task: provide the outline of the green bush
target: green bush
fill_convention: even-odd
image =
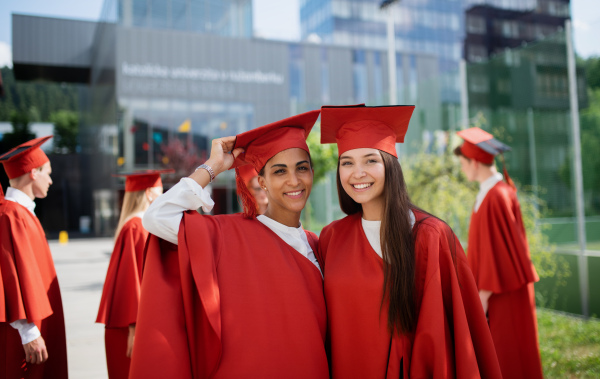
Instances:
[[[422,153],[411,156],[401,160],[403,170],[412,202],[419,207],[435,215],[448,223],[468,250],[467,242],[470,217],[479,186],[476,182],[468,182],[460,169],[460,164],[457,158],[448,151],[441,155]],[[561,257],[554,254],[555,247],[548,241],[548,237],[543,233],[539,221],[545,205],[534,193],[530,188],[523,188],[519,187],[518,195],[532,259],[540,278],[553,278],[554,286],[545,290],[536,291],[536,299],[539,306],[552,306],[556,301],[556,287],[566,286],[566,279],[570,274],[567,262]]]

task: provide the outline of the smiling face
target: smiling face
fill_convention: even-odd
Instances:
[[[298,223],[300,213],[303,209],[307,201],[311,191],[313,182],[313,174],[308,153],[304,150],[299,148],[292,148],[280,152],[270,159],[266,164],[263,170],[264,175],[259,177],[258,181],[261,187],[266,188],[268,200],[268,207],[265,215],[277,221],[287,225],[296,227],[299,225],[288,225],[289,223],[294,224]]]
[[[32,175],[33,182],[32,183],[32,193],[35,198],[45,198],[47,195],[49,187],[53,182],[50,176],[52,171],[50,162],[49,161],[42,165],[40,169],[36,169]]]
[[[366,148],[360,148],[347,151],[342,154],[339,159],[339,173],[340,181],[345,192],[357,203],[361,204],[364,210],[365,205],[371,206],[376,204],[382,207],[384,199],[383,195],[385,180],[385,166],[381,154],[378,149]]]

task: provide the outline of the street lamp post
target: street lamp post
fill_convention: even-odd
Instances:
[[[398,0],[385,0],[380,3],[380,10],[387,10],[387,31],[388,53],[388,65],[390,100],[389,99],[390,105],[397,105],[397,90],[396,67],[395,31],[394,28],[393,9],[391,6],[395,3],[400,1]]]

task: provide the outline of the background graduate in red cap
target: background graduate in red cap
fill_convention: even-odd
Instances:
[[[122,378],[128,378],[135,331],[135,327],[140,296],[143,261],[143,255],[148,233],[143,227],[141,219],[144,213],[153,200],[162,194],[164,188],[159,174],[173,172],[175,170],[149,170],[141,172],[115,175],[126,177],[124,198],[119,221],[115,234],[116,240],[108,269],[96,322],[105,324],[105,346],[109,379]]]
[[[148,243],[130,378],[308,378],[317,379],[330,377],[325,349],[326,313],[320,268],[315,256],[317,237],[301,228],[300,216],[312,189],[313,175],[308,147],[305,140],[319,115],[317,110],[285,119],[238,135],[214,140],[209,160],[155,201],[144,215],[143,223],[148,231],[178,246],[151,236]],[[232,167],[237,167],[236,178],[244,209],[243,214],[209,216],[200,214],[195,210],[201,206],[208,213],[213,203],[204,189],[218,174]],[[257,206],[239,172],[239,166],[251,164],[259,174],[259,183],[268,195],[268,207],[263,215],[257,215]]]
[[[502,378],[487,324],[480,305],[475,284],[459,241],[446,223],[414,206],[410,201],[396,152],[396,142],[402,142],[415,106],[393,106],[375,107],[355,106],[337,107],[323,106],[321,113],[321,143],[337,143],[339,154],[337,185],[341,208],[348,216],[325,227],[320,235],[319,252],[324,274],[324,288],[327,306],[332,378]]]
[[[52,182],[50,161],[40,146],[53,136],[48,136],[29,141],[14,148],[0,157],[10,182],[5,197],[0,187],[0,377],[9,379],[18,378],[53,378],[60,379],[68,377],[65,329],[61,294],[51,253],[42,227],[34,212],[35,206],[34,198],[45,198]]]
[[[474,275],[484,310],[488,316],[490,329],[495,345],[504,378],[543,378],[537,333],[537,323],[535,307],[534,285],[539,279],[531,260],[516,190],[505,169],[504,176],[496,171],[494,157],[511,148],[498,141],[490,134],[476,127],[456,133],[465,140],[463,144],[455,149],[455,154],[459,156],[462,170],[470,181],[480,182],[480,188],[471,217],[468,244],[468,261]]]
[[[238,173],[242,180],[245,186],[249,191],[254,198],[256,203],[258,215],[264,214],[267,208],[268,203],[268,199],[267,195],[265,191],[260,185],[258,179],[258,174],[254,168],[251,164],[247,164],[239,167],[238,169]],[[238,196],[242,197],[242,194],[238,194]]]

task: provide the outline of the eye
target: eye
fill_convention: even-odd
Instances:
[[[273,173],[276,174],[281,174],[285,173],[285,169],[282,168],[277,170]]]
[[[310,169],[306,166],[299,166],[298,169],[300,171],[307,171]]]
[[[343,161],[341,164],[341,166],[349,166],[353,164],[349,161]]]
[[[370,159],[366,162],[371,163],[377,163],[379,162],[375,159]]]

